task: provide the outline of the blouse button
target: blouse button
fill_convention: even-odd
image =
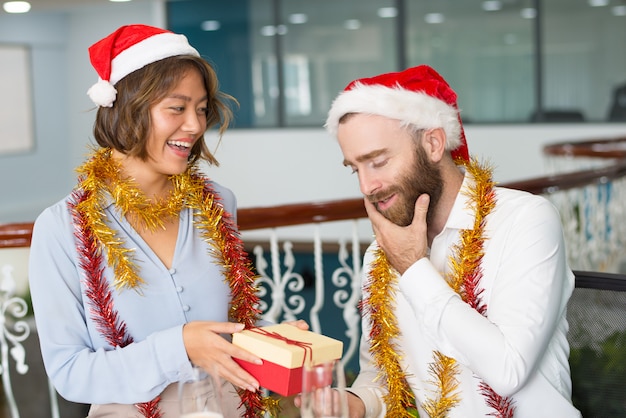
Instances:
[[[184,305],[183,308],[184,311],[187,312],[190,310],[190,306],[186,305]]]
[[[182,293],[184,289],[183,286],[178,286],[177,285],[176,290],[178,293]]]

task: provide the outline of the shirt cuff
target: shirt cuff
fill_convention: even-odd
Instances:
[[[188,358],[184,344],[182,334],[183,324],[159,332],[148,338],[154,338],[153,346],[155,348],[157,359],[159,366],[169,382],[173,383],[192,376],[192,365]]]
[[[385,410],[383,406],[382,398],[374,389],[370,388],[360,387],[351,387],[346,389],[346,391],[351,393],[358,397],[363,401],[365,408],[365,413],[364,418],[379,418],[384,417]]]

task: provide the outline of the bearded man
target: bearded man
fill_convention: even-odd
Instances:
[[[363,314],[359,375],[349,391],[350,417],[426,417],[581,417],[571,401],[571,381],[568,358],[566,306],[574,286],[574,276],[567,264],[560,216],[551,203],[541,196],[495,186],[490,169],[469,155],[455,92],[435,70],[425,65],[353,81],[333,101],[325,127],[337,139],[347,165],[357,176],[376,239],[365,253],[362,308]]]

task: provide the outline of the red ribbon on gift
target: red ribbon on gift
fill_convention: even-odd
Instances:
[[[250,328],[249,331],[254,332],[258,334],[267,336],[274,339],[280,340],[290,345],[294,345],[299,347],[303,349],[305,353],[303,359],[301,367],[303,367],[305,363],[308,354],[312,362],[312,343],[308,342],[304,342],[290,339],[276,332],[271,332],[261,328]]]

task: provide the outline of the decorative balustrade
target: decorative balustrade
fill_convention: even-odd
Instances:
[[[265,319],[276,322],[298,318],[307,319],[314,330],[343,340],[345,344],[344,360],[348,370],[355,369],[360,331],[360,316],[357,308],[360,297],[362,255],[372,236],[362,198],[239,209],[237,215],[242,237],[259,275],[258,283],[262,302],[261,308]],[[615,140],[551,145],[544,151],[560,172],[537,178],[500,184],[504,186],[543,195],[550,199],[561,212],[571,266],[577,270],[605,271],[621,260],[626,232],[624,205],[626,198],[626,138]],[[24,300],[10,292],[12,271],[0,258],[3,280],[0,284],[0,304],[3,326],[0,344],[2,382],[6,398],[11,404],[13,397],[8,353],[12,354],[16,373],[25,373],[27,369],[21,343],[30,333],[29,324],[21,319],[26,313]],[[30,245],[32,223],[0,224],[0,248],[26,248]],[[563,169],[564,161],[570,165],[575,158],[598,159],[602,161],[577,170]],[[52,389],[52,408],[58,410]],[[17,410],[11,409],[11,418],[19,417]],[[10,305],[20,307],[12,310],[5,309]]]
[[[28,370],[28,366],[25,361],[26,354],[23,343],[30,334],[30,325],[24,320],[29,310],[24,299],[15,295],[16,285],[13,275],[13,265],[7,264],[1,267],[0,290],[0,320],[2,327],[0,334],[0,373],[2,377],[2,384],[11,416],[15,417],[19,416],[9,371],[10,361],[9,354],[15,363],[15,369],[18,374],[25,374]]]
[[[543,150],[550,173],[572,173],[572,177],[584,170],[598,173],[596,180],[587,184],[581,184],[566,191],[547,194],[561,214],[568,250],[568,255],[571,266],[575,269],[617,273],[624,270],[626,238],[626,179],[623,172],[626,159],[626,137],[613,138],[574,142],[564,142],[547,145]]]

